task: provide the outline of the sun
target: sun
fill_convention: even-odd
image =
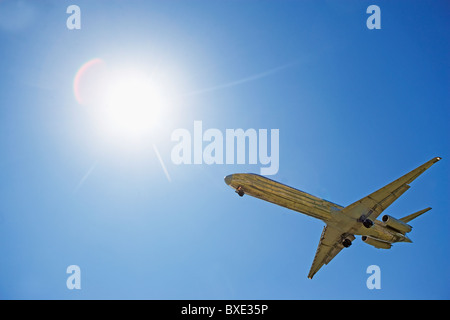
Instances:
[[[129,63],[129,59],[118,66],[99,58],[94,58],[83,64],[76,73],[73,83],[73,93],[76,101],[86,115],[89,123],[94,130],[90,131],[93,135],[89,137],[96,147],[100,145],[102,149],[120,158],[129,154],[143,156],[147,154],[147,147],[152,148],[168,181],[171,182],[171,178],[160,154],[157,145],[164,138],[169,122],[176,120],[177,114],[174,110],[174,93],[179,92],[177,81],[177,73],[170,72],[170,68],[166,68],[159,62],[156,66],[145,64],[140,66]]]
[[[74,82],[74,94],[78,103],[85,105],[90,114],[94,117],[95,126],[102,131],[115,136],[128,137],[141,137],[153,131],[162,121],[162,115],[164,110],[162,94],[163,90],[156,80],[150,75],[137,68],[114,68],[107,65],[104,61],[97,58],[85,63],[77,73]]]
[[[125,133],[140,135],[149,131],[160,121],[162,102],[159,95],[157,84],[154,83],[150,77],[136,70],[121,70],[113,72],[104,89],[104,106],[103,115],[105,122],[109,125],[111,130],[119,131]]]

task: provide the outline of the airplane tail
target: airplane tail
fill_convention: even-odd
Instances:
[[[430,207],[427,208],[419,211],[404,217],[400,219],[397,219],[388,215],[384,215],[382,218],[384,225],[390,228],[395,230],[400,234],[402,235],[400,240],[396,241],[399,242],[413,242],[405,235],[408,233],[412,230],[412,226],[407,223],[409,222],[431,209]]]
[[[400,219],[399,220],[405,223],[407,223],[411,221],[424,213],[432,209],[430,208],[432,207],[427,207],[429,208],[424,209],[409,215],[404,217]]]

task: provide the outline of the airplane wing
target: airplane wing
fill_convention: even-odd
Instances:
[[[343,233],[338,229],[328,225],[326,225],[323,230],[321,236],[320,240],[308,277],[310,280],[315,275],[324,264],[328,264],[344,247],[342,243],[345,238],[347,238],[352,241],[355,239],[354,235],[350,234]]]
[[[346,215],[352,218],[359,219],[363,216],[372,220],[375,220],[382,212],[405,192],[410,187],[409,184],[435,163],[441,159],[440,157],[436,157],[382,188],[363,198],[344,208],[341,212]]]

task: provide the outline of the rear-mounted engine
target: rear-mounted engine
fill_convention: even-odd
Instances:
[[[405,234],[411,231],[412,229],[413,228],[409,225],[400,220],[399,220],[388,215],[384,215],[382,218],[383,223],[384,221],[385,226],[387,226],[403,234]]]
[[[362,241],[379,249],[390,249],[392,245],[390,243],[373,238],[366,236],[362,236]]]

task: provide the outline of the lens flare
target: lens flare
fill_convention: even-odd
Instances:
[[[97,84],[103,82],[106,75],[106,64],[102,59],[96,58],[84,63],[77,72],[74,79],[73,84],[73,89],[75,98],[78,103],[84,105],[93,104],[98,98]]]

